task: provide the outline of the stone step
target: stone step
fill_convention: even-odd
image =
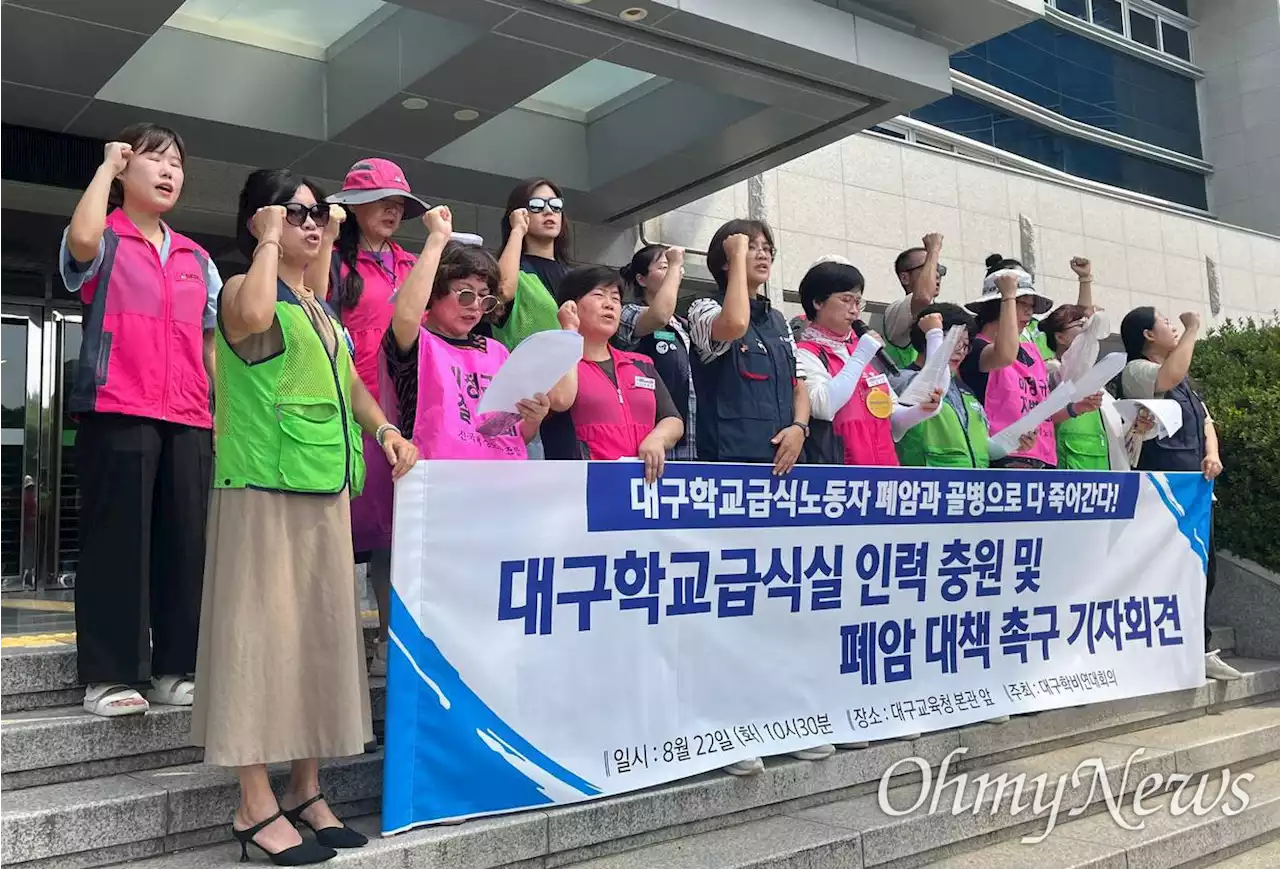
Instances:
[[[680,839],[658,834],[610,841],[614,853],[596,857],[590,848],[568,849],[560,827],[571,815],[624,803],[626,798],[421,830],[373,841],[367,848],[341,854],[333,863],[368,869],[386,866],[430,866],[434,869],[485,869],[511,866],[586,869],[854,869],[898,869],[935,864],[953,869],[1081,867],[1120,869],[1181,864],[1125,861],[1125,852],[1165,856],[1183,853],[1199,857],[1280,828],[1280,762],[1255,768],[1255,780],[1245,786],[1252,798],[1249,810],[1233,818],[1207,818],[1194,829],[1185,817],[1147,826],[1159,834],[1120,841],[1099,819],[1111,824],[1100,797],[1095,796],[1091,814],[1072,819],[1067,810],[1085,803],[1093,779],[1085,773],[1079,786],[1065,788],[1057,830],[1045,840],[1043,862],[1027,846],[1003,840],[1039,832],[1044,823],[1031,814],[989,813],[990,798],[979,801],[980,814],[967,811],[953,818],[944,799],[941,812],[892,817],[880,812],[875,791],[817,808],[806,808],[806,800],[789,800],[754,816],[739,813],[732,825],[700,830],[683,824]],[[1139,743],[1148,750],[1132,766],[1122,789],[1131,791],[1146,773],[1199,773],[1215,767],[1196,768],[1196,764],[1237,764],[1237,774],[1257,764],[1250,757],[1268,757],[1280,747],[1280,704],[1228,710],[1210,722],[1209,716],[1152,729],[1150,741],[1135,732],[1128,744],[1097,742],[1008,764],[980,767],[989,774],[1069,775],[1084,758],[1100,757],[1113,792],[1120,793],[1127,758]],[[232,843],[142,861],[139,869],[200,869],[227,864],[238,856],[239,846]],[[841,756],[821,763],[770,762],[770,770],[787,770],[793,777],[818,776]],[[598,822],[611,824],[604,832],[620,836],[617,807]],[[729,789],[747,789],[765,779],[735,780],[719,776]],[[367,832],[377,831],[376,817],[352,822]],[[918,783],[889,791],[892,805],[903,791],[919,791]],[[966,810],[975,802],[977,787],[971,779]],[[973,854],[991,852],[994,862],[983,862]]]
[[[57,643],[49,646],[33,648],[5,648],[0,659],[0,712],[9,713],[33,709],[75,705],[82,700],[82,687],[77,679],[75,646],[71,644]],[[1209,648],[1219,648],[1227,655],[1233,654],[1235,647],[1235,630],[1229,627],[1213,627]],[[366,624],[365,637],[367,654],[371,654],[376,628]]]
[[[1280,839],[1273,838],[1269,842],[1239,851],[1235,854],[1220,861],[1210,864],[1215,869],[1275,869],[1280,866]],[[1272,836],[1280,835],[1280,831],[1272,831]]]
[[[5,648],[0,655],[0,712],[5,714],[33,709],[78,705],[83,698],[83,687],[78,679],[76,649],[73,643],[57,642],[45,646]],[[377,627],[366,623],[364,630],[367,657],[371,655]]]
[[[85,712],[80,704],[4,714],[0,719],[0,786],[6,791],[202,761],[203,750],[189,745],[190,708],[157,705],[144,715],[105,718]],[[382,722],[385,710],[385,678],[369,678],[374,722]]]
[[[1152,813],[1138,818],[1131,799],[1121,806],[1120,815],[1130,828],[1142,824],[1140,830],[1121,827],[1107,810],[1061,822],[1043,842],[1026,845],[1014,839],[964,854],[915,865],[938,869],[1071,869],[1169,869],[1210,866],[1228,869],[1274,869],[1280,865],[1280,843],[1255,844],[1280,834],[1280,762],[1272,761],[1247,769],[1232,770],[1232,774],[1252,773],[1254,780],[1240,784],[1250,797],[1247,809],[1230,817],[1217,808],[1201,816],[1193,809],[1178,811],[1171,806],[1175,794],[1158,794],[1142,799],[1143,809]],[[1206,779],[1206,802],[1212,802],[1222,781],[1213,774]],[[1184,807],[1194,801],[1195,783],[1188,785],[1179,803]],[[1241,802],[1227,794],[1233,808]],[[1233,855],[1219,861],[1218,855]]]
[[[874,791],[885,770],[898,761],[917,756],[935,766],[957,746],[966,746],[965,765],[1008,763],[1020,756],[1056,751],[1180,719],[1208,730],[1188,749],[1199,751],[1188,762],[1245,751],[1262,735],[1223,728],[1227,716],[1257,714],[1233,708],[1280,692],[1280,662],[1235,659],[1245,678],[1233,683],[1211,684],[1191,690],[1017,717],[1004,725],[979,725],[927,734],[914,742],[885,741],[862,750],[846,751],[818,764],[772,757],[761,775],[739,780],[716,771],[656,788],[598,801],[406,834],[393,840],[422,851],[429,864],[481,869],[552,855],[555,865],[602,856],[789,811],[795,812]],[[42,860],[85,867],[157,853],[229,836],[226,825],[234,807],[235,785],[232,770],[187,766],[25,789],[6,794],[0,829],[4,863]],[[323,770],[326,791],[339,803],[376,802],[381,782],[380,760],[370,756],[337,762]],[[1152,755],[1172,766],[1177,752],[1161,748]],[[1116,742],[1105,747],[1113,758],[1131,744]],[[1227,711],[1206,726],[1205,708]],[[1227,747],[1214,756],[1212,746],[1225,738]],[[328,782],[338,775],[342,789]]]

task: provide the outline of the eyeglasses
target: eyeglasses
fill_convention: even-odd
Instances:
[[[937,277],[940,279],[945,277],[948,271],[946,266],[940,263],[937,266]],[[914,267],[907,269],[907,273],[913,272],[924,267],[924,262]]]
[[[323,227],[327,225],[330,219],[330,206],[326,204],[318,204],[309,207],[301,203],[291,202],[284,205],[286,214],[285,218],[288,223],[299,228],[303,227],[309,216],[317,227]]]
[[[564,206],[563,198],[558,197],[554,197],[550,199],[546,199],[539,197],[534,197],[529,199],[527,206],[528,211],[536,214],[548,209],[553,213],[558,214],[562,213]]]
[[[498,297],[490,294],[481,295],[470,289],[455,289],[450,291],[455,294],[461,307],[469,307],[478,302],[482,313],[490,313],[495,309],[499,301]]]
[[[776,248],[768,244],[751,243],[748,248],[749,253],[753,255],[764,254],[771,259],[775,257],[777,252]]]

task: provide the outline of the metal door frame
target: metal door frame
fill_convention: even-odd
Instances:
[[[79,307],[54,306],[47,308],[43,349],[45,420],[40,452],[48,459],[42,463],[40,481],[41,505],[41,560],[37,583],[40,588],[67,589],[74,587],[75,573],[61,572],[59,563],[62,516],[61,506],[62,459],[64,404],[70,387],[61,380],[66,324],[82,324],[82,316]]]
[[[46,310],[40,302],[16,303],[5,302],[0,309],[0,314],[5,322],[26,324],[26,396],[23,441],[22,479],[20,501],[19,575],[0,578],[0,591],[35,590],[40,572],[39,534],[42,494],[39,484],[41,473],[42,424],[45,416],[44,374],[45,368],[43,357],[46,332]],[[27,494],[33,489],[35,493],[34,501]]]

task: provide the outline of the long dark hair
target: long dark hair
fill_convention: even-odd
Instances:
[[[332,281],[335,273],[341,275],[337,285],[331,288],[330,300],[335,312],[341,321],[343,311],[353,309],[358,303],[364,290],[364,281],[357,268],[361,231],[358,221],[353,213],[340,227],[335,251],[340,263],[346,267],[344,275],[341,269],[331,269],[330,280]]]
[[[1145,358],[1146,340],[1145,331],[1155,330],[1157,314],[1155,307],[1143,306],[1134,309],[1127,313],[1120,324],[1120,336],[1125,349],[1128,360],[1132,361]]]
[[[668,249],[667,245],[656,243],[650,243],[635,252],[630,263],[620,268],[620,274],[626,287],[637,301],[643,302],[646,287],[639,283],[639,278],[647,275],[655,260]]]
[[[259,169],[249,174],[240,193],[236,227],[237,248],[251,261],[258,242],[249,229],[249,223],[259,209],[272,205],[282,205],[290,201],[301,187],[308,187],[318,203],[323,203],[327,195],[314,182],[287,169]]]
[[[537,188],[544,185],[550,187],[556,197],[564,198],[562,191],[554,182],[544,178],[537,178],[524,180],[514,188],[509,195],[505,211],[500,223],[501,249],[505,248],[511,234],[510,215],[516,209],[527,208],[528,202]],[[561,229],[553,244],[555,261],[562,263],[569,263],[569,226],[567,217],[562,211],[561,218]],[[531,214],[530,219],[536,216]]]

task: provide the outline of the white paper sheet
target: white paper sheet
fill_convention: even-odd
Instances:
[[[903,392],[898,395],[898,403],[905,406],[913,406],[924,403],[935,391],[941,388],[949,370],[950,360],[956,346],[966,330],[964,326],[954,326],[948,331],[936,353],[930,355],[919,374],[914,378]]]
[[[1098,392],[1124,368],[1126,358],[1124,353],[1112,353],[1103,358],[1077,382],[1064,380],[1046,399],[1022,417],[990,438],[990,453],[993,458],[1002,458],[1016,451],[1022,436],[1037,429],[1040,425],[1075,401]]]
[[[1156,425],[1141,438],[1145,441],[1154,438],[1164,438],[1172,436],[1182,427],[1183,420],[1181,408],[1176,401],[1168,399],[1145,400],[1141,399],[1126,399],[1115,402],[1115,408],[1120,417],[1124,431],[1128,432],[1136,421],[1139,409],[1146,408],[1154,418]]]
[[[1097,360],[1101,343],[1110,333],[1110,325],[1105,313],[1099,311],[1092,315],[1079,335],[1077,335],[1061,358],[1063,380],[1077,381],[1084,377]]]
[[[534,333],[519,344],[493,378],[480,401],[476,412],[483,414],[497,411],[516,412],[516,403],[537,393],[547,393],[582,359],[583,339],[577,332],[557,330]]]

